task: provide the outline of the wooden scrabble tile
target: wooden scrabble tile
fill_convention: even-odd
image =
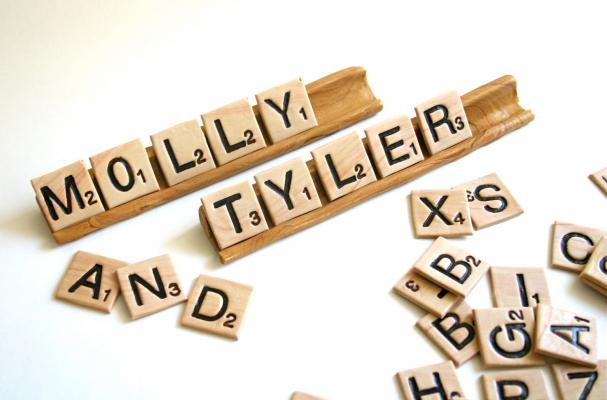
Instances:
[[[424,159],[415,131],[410,119],[406,114],[397,116],[373,125],[365,129],[365,134],[368,140],[369,149],[373,160],[379,175],[382,178],[408,167]]]
[[[536,310],[536,318],[537,324],[536,329],[535,352],[548,356],[586,366],[593,367],[597,365],[597,347],[598,343],[596,322],[594,318],[540,304]]]
[[[589,260],[591,254],[595,246],[602,237],[607,235],[606,232],[596,229],[565,223],[555,222],[553,226],[552,253],[552,266],[561,269],[580,273]]]
[[[466,193],[462,188],[457,190],[426,190],[412,191],[410,196],[411,206],[411,212],[416,237],[421,238],[425,238],[442,236],[447,237],[454,237],[473,234],[473,230]]]
[[[53,172],[31,180],[32,186],[36,194],[36,198],[45,217],[52,231],[54,232],[102,212],[105,210],[96,189],[83,161],[77,161]]]
[[[202,173],[208,170],[215,168],[215,163],[201,128],[196,120],[192,120],[174,126],[151,136],[151,139],[156,157],[168,185],[172,186]]]
[[[256,235],[269,229],[259,202],[251,184],[246,181],[240,183],[220,190],[202,197],[201,199],[208,222],[218,244],[221,249],[225,248]]]
[[[91,164],[98,184],[108,207],[113,208],[132,200],[159,190],[159,187],[146,151],[140,140],[134,140],[90,157]]]
[[[456,91],[451,91],[423,103],[415,108],[418,119],[419,126],[427,146],[431,154],[435,154],[460,142],[473,136],[461,100]]]
[[[534,307],[540,303],[549,305],[551,304],[549,291],[543,268],[519,268],[491,267],[489,272],[494,305],[497,307]]]
[[[526,399],[541,400],[550,400],[545,382],[544,375],[541,369],[536,368],[530,369],[519,369],[507,371],[503,371],[483,374],[482,379],[483,389],[486,400],[522,400]]]
[[[291,397],[291,400],[324,400],[324,399],[301,392],[297,391],[298,392],[294,392]]]
[[[453,400],[466,398],[457,376],[453,363],[449,361],[441,363],[399,372],[397,375],[405,400],[418,400],[428,398],[453,399]]]
[[[607,195],[607,168],[605,168],[601,170],[596,172],[595,173],[590,175],[590,179],[594,182],[605,195]]]
[[[135,320],[159,312],[186,300],[185,296],[170,258],[167,254],[119,268],[116,272],[123,296],[132,319]]]
[[[465,189],[469,203],[470,213],[473,224],[476,230],[488,227],[523,214],[523,210],[507,188],[495,173],[477,179],[455,187],[457,189]]]
[[[334,200],[354,191],[368,184],[376,181],[376,177],[372,166],[363,144],[356,131],[317,148],[311,152],[322,184],[330,200]]]
[[[561,400],[603,400],[607,399],[607,360],[599,360],[597,366],[593,368],[583,367],[578,365],[566,363],[552,365],[552,371],[555,379],[558,392]]]
[[[437,316],[442,317],[462,298],[451,293],[445,289],[428,280],[411,269],[397,282],[393,288],[394,292],[429,312]]]
[[[252,108],[246,98],[234,102],[213,111],[201,115],[208,142],[218,165],[222,165],[267,146],[256,119]]]
[[[581,279],[588,282],[593,286],[597,286],[607,291],[607,236],[604,236],[596,245],[589,259],[580,276]]]
[[[476,331],[474,325],[472,308],[462,300],[447,312],[444,317],[438,317],[432,313],[426,315],[417,321],[416,325],[434,344],[442,350],[449,359],[458,367],[476,355],[479,351],[476,339]]]
[[[206,275],[200,275],[191,290],[181,321],[182,325],[237,340],[238,334],[253,287],[246,285]]]
[[[475,309],[474,314],[478,337],[478,344],[485,367],[515,367],[544,365],[543,357],[534,352],[534,343],[535,322],[533,309],[529,307],[507,308]]]
[[[598,292],[602,295],[607,297],[607,289],[602,288],[602,287],[595,284],[588,280],[582,280],[583,283],[588,286],[594,290]]]
[[[279,165],[258,173],[255,178],[260,194],[274,224],[277,225],[322,206],[315,186],[309,171],[306,165],[302,159],[296,158]]]
[[[442,287],[459,296],[466,296],[486,273],[489,267],[487,263],[483,261],[479,258],[456,246],[448,240],[439,236],[414,264],[414,270],[418,273]]]
[[[78,251],[73,257],[62,279],[56,292],[56,297],[77,304],[110,313],[113,308],[120,291],[116,270],[129,264],[128,263],[95,254],[82,251]]]
[[[307,91],[301,79],[296,79],[257,94],[256,99],[261,117],[272,142],[275,143],[302,132],[314,127],[318,125],[317,121],[308,96]]]

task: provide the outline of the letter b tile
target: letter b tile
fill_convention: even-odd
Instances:
[[[205,196],[201,199],[206,217],[217,243],[221,249],[225,248],[256,235],[269,229],[259,202],[251,184],[246,181],[240,183]]]
[[[479,258],[456,246],[445,238],[438,237],[414,264],[414,270],[418,273],[442,287],[455,294],[462,296],[466,296],[484,275],[490,266]]]
[[[206,275],[200,275],[191,290],[189,298],[182,317],[182,325],[233,339],[238,339],[238,334],[253,287],[246,285]]]
[[[478,336],[478,343],[484,365],[489,368],[498,367],[506,367],[535,366],[544,364],[543,357],[534,352],[534,341],[535,321],[532,307],[522,307],[520,308],[506,308],[474,309],[474,315]]]

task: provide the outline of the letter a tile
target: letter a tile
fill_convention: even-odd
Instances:
[[[246,98],[229,104],[225,106],[202,115],[205,130],[209,144],[212,150],[218,165],[222,165],[267,146],[252,108]]]
[[[36,194],[36,198],[43,213],[52,231],[54,232],[105,211],[96,189],[83,161],[78,161],[53,172],[31,180],[32,186]]]
[[[552,266],[556,268],[579,273],[583,270],[589,259],[594,247],[602,237],[607,235],[606,232],[596,229],[565,223],[555,222],[553,228],[552,251]]]
[[[251,184],[246,181],[237,184],[223,189],[205,196],[201,199],[206,217],[219,247],[222,249],[254,236],[269,229],[259,202]]]
[[[365,129],[365,133],[367,138],[371,155],[380,177],[385,177],[408,167],[424,159],[411,121],[405,113],[401,115],[373,125]]]
[[[204,275],[200,275],[190,292],[189,299],[184,311],[181,322],[185,326],[233,339],[238,339],[238,334],[253,287],[231,281]]]
[[[186,300],[178,278],[169,255],[162,255],[118,269],[117,273],[119,284],[132,319],[135,320],[164,310]]]
[[[594,368],[597,364],[597,346],[598,342],[596,322],[594,318],[540,304],[537,308],[536,313],[537,326],[536,331],[536,352],[555,358]]]
[[[416,237],[420,238],[439,237],[437,236],[450,237],[454,237],[473,234],[473,229],[468,202],[465,191],[462,189],[457,190],[428,190],[412,191],[410,196],[411,202],[411,210]]]
[[[440,286],[457,295],[466,296],[486,273],[489,267],[487,263],[483,261],[479,258],[456,246],[446,239],[438,237],[414,264],[414,270],[428,279]]]
[[[264,203],[268,210],[273,223],[277,225],[313,210],[321,207],[321,203],[315,186],[309,171],[305,163],[301,159],[297,158],[259,173],[255,177],[256,183]]]
[[[544,272],[544,268],[517,268],[491,267],[489,272],[494,303],[495,307],[534,307],[540,303],[550,305],[550,296],[548,286]]]
[[[311,152],[322,184],[330,200],[334,200],[376,181],[376,177],[368,156],[361,140],[357,133],[354,132],[317,148]]]
[[[561,400],[603,400],[607,399],[607,360],[599,360],[596,368],[582,367],[578,365],[566,363],[552,365],[552,369],[559,395]]]
[[[476,331],[474,325],[472,309],[463,301],[462,301],[448,311],[444,317],[438,317],[433,314],[428,314],[417,321],[417,327],[438,347],[452,360],[457,367],[461,365],[476,355],[479,351],[476,338]]]
[[[174,126],[151,136],[151,139],[156,157],[165,178],[169,186],[173,186],[179,183],[216,167],[205,137],[200,126],[196,120],[192,120]]]
[[[474,314],[478,337],[478,343],[484,365],[489,368],[498,367],[515,367],[544,365],[543,357],[534,352],[534,343],[535,321],[532,307],[522,308],[505,308],[475,309]]]
[[[456,144],[471,137],[472,134],[462,102],[456,91],[451,91],[423,103],[415,108],[418,119],[419,126],[428,148],[431,154],[435,154]]]
[[[408,370],[400,372],[397,375],[405,400],[416,400],[428,398],[452,399],[454,400],[467,398],[464,394],[452,362],[448,361],[442,363]]]
[[[584,269],[580,275],[581,279],[593,286],[597,286],[604,291],[607,291],[607,237],[603,237],[595,247]]]
[[[275,143],[302,132],[310,129],[318,125],[305,87],[301,79],[295,79],[260,93],[256,95],[256,99],[260,113],[267,131],[273,143]]]
[[[455,187],[455,189],[464,189],[468,199],[471,217],[474,226],[477,230],[497,224],[523,214],[523,210],[507,188],[495,173],[494,173]]]
[[[509,371],[503,371],[490,373],[486,373],[481,377],[486,400],[522,400],[526,399],[541,400],[550,400],[545,382],[544,375],[541,369],[537,368],[531,369],[520,369]]]
[[[90,157],[91,164],[101,191],[108,207],[113,208],[145,195],[160,190],[145,148],[140,140],[134,140],[124,144]]]
[[[437,316],[442,317],[462,298],[453,294],[441,287],[421,276],[411,269],[399,280],[393,288],[393,291],[402,297],[417,305],[427,311]]]
[[[120,291],[116,270],[129,264],[128,263],[102,256],[82,251],[78,251],[73,257],[71,262],[62,279],[56,293],[56,297],[77,304],[110,313],[114,305]]]

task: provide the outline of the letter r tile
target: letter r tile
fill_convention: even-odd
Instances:
[[[515,308],[503,308],[477,309],[473,311],[478,335],[477,340],[484,366],[489,368],[498,367],[515,367],[544,365],[544,358],[534,351],[534,343],[535,321],[533,309],[529,307],[517,307]]]
[[[471,137],[472,134],[462,102],[456,91],[451,91],[425,102],[415,108],[418,119],[419,126],[428,148],[431,154],[435,154]]]
[[[77,161],[55,171],[31,180],[32,186],[36,194],[36,199],[52,231],[54,232],[69,226],[100,213],[105,210],[96,189],[83,161]]]
[[[466,296],[486,273],[489,267],[486,262],[464,250],[456,246],[451,242],[439,236],[414,264],[414,270],[418,273],[442,287],[455,294],[462,296]]]
[[[238,339],[238,334],[253,288],[247,285],[201,274],[193,286],[181,320],[183,325],[189,327],[233,339]]]
[[[219,247],[222,249],[247,239],[267,230],[268,226],[260,204],[251,184],[246,181],[220,190],[202,197],[203,210]]]

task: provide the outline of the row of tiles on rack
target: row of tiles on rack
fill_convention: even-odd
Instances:
[[[242,157],[267,146],[261,127],[265,127],[270,142],[275,143],[317,126],[316,118],[305,87],[301,79],[296,79],[257,94],[256,98],[262,121],[258,122],[253,109],[246,98],[234,102],[218,109],[202,114],[203,127],[195,120],[188,121],[152,135],[151,139],[154,152],[167,185],[172,186]],[[140,140],[134,140],[90,157],[96,185],[88,172],[83,161],[79,161],[32,180],[32,185],[36,193],[36,198],[52,230],[56,231],[145,195],[160,190],[159,183],[145,148]]]
[[[320,147],[311,152],[320,182],[329,201],[333,201],[378,180],[376,173],[383,179],[425,159],[410,117],[404,114],[381,122],[365,129],[370,158],[359,135],[355,131]],[[202,197],[203,209],[218,246],[223,249],[268,230],[268,224],[252,185],[246,181]],[[321,207],[322,203],[310,171],[302,159],[297,158],[259,173],[255,177],[257,187],[273,224],[277,225]],[[435,154],[473,136],[472,135],[461,99],[454,90],[416,106],[416,112],[422,137],[430,154]]]

